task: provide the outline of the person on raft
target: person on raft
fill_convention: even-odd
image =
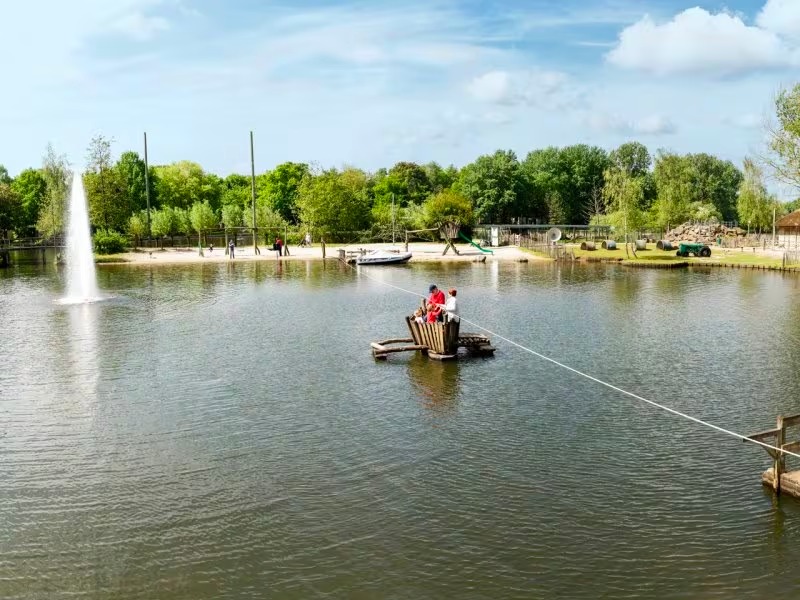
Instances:
[[[430,302],[427,304],[426,323],[436,323],[441,317],[441,307]]]
[[[429,297],[427,301],[428,305],[432,304],[435,308],[438,321],[442,320],[441,308],[445,305],[446,302],[444,294],[434,283],[429,286]],[[428,322],[434,322],[429,319]]]
[[[457,290],[455,288],[451,288],[448,292],[448,296],[444,308],[448,321],[458,322],[460,320],[458,311],[456,298],[457,294]]]

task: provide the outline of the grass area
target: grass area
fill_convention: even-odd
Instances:
[[[547,253],[538,251],[531,249],[520,247],[519,249],[525,253],[530,254],[530,255],[542,258],[551,258]]]
[[[782,267],[782,259],[755,253],[750,249],[744,251],[738,250],[726,250],[712,246],[712,254],[710,258],[691,257],[678,257],[675,250],[668,251],[658,250],[655,244],[648,244],[646,251],[638,250],[635,256],[630,246],[626,255],[625,246],[620,243],[616,250],[611,250],[599,248],[593,251],[583,250],[576,246],[570,248],[578,260],[599,260],[603,261],[618,260],[627,263],[662,265],[679,262],[686,262],[690,264],[719,263],[730,265],[755,266],[778,268]],[[548,257],[545,253],[528,250],[530,253],[539,256]]]
[[[95,255],[94,260],[95,264],[103,264],[122,263],[126,263],[131,261],[121,256],[115,255]]]
[[[711,261],[720,262],[727,264],[757,265],[761,266],[782,267],[782,259],[759,255],[752,252],[730,251],[727,252],[721,251],[712,252]]]
[[[623,245],[619,244],[616,250],[610,250],[599,248],[593,251],[585,250],[576,247],[574,251],[576,258],[588,258],[590,257],[598,259],[627,259],[641,261],[649,261],[653,260],[666,261],[687,260],[677,256],[675,251],[667,251],[657,250],[654,244],[648,244],[648,249],[643,251],[637,251],[636,257],[629,246],[627,254]]]

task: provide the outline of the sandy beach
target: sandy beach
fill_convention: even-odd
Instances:
[[[409,250],[413,254],[411,262],[473,262],[477,260],[495,261],[514,262],[522,260],[548,260],[527,253],[516,247],[506,246],[492,249],[494,254],[484,253],[470,246],[458,246],[459,255],[452,254],[452,250],[443,256],[444,245],[440,243],[409,243]],[[173,264],[223,262],[230,260],[226,254],[224,248],[215,248],[211,253],[204,247],[202,257],[196,249],[176,249],[169,248],[161,250],[142,250],[114,255],[127,263],[140,264]],[[252,246],[242,246],[235,249],[235,261],[243,262],[289,260],[322,260],[322,250],[320,244],[309,247],[294,246],[289,248],[290,255],[278,258],[277,253],[267,248],[260,248],[261,254],[255,255]],[[380,249],[403,249],[403,245],[380,244],[338,245],[329,243],[326,247],[326,258],[335,259],[339,257],[339,250],[343,249],[350,253],[357,252],[361,249],[369,250]]]

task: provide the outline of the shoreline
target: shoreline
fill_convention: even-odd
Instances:
[[[748,269],[800,273],[800,266],[783,266],[772,250],[751,249],[747,251],[715,250],[710,258],[661,256],[650,255],[645,258],[626,258],[620,250],[614,251],[577,252],[577,248],[571,248],[575,257],[565,262],[586,264],[595,263],[615,264],[629,268],[652,269],[713,268]],[[224,248],[215,248],[211,254],[205,247],[202,257],[196,248],[140,250],[110,255],[95,256],[96,265],[170,265],[239,262],[322,261],[322,246],[315,245],[309,248],[297,246],[288,248],[292,254],[278,258],[276,251],[262,247],[260,255],[254,255],[252,246],[237,247],[233,261],[226,256]],[[411,263],[502,262],[535,262],[540,263],[563,262],[528,249],[515,246],[492,248],[493,254],[485,253],[466,245],[460,245],[458,256],[451,252],[443,255],[443,243],[410,243],[408,247],[412,254]],[[338,259],[340,249],[347,250],[349,259],[360,250],[403,250],[403,245],[384,243],[369,244],[337,245],[329,244],[326,248],[326,259]]]
[[[323,260],[321,246],[315,245],[309,248],[297,246],[289,247],[290,255],[278,257],[276,252],[267,248],[260,248],[260,255],[255,255],[252,246],[242,246],[235,249],[235,259],[229,259],[224,248],[215,248],[211,253],[204,247],[202,257],[197,249],[166,249],[140,250],[110,255],[96,256],[95,262],[99,266],[108,264],[147,265],[159,264],[166,265],[235,262],[270,262],[300,260]],[[458,248],[460,254],[456,255],[451,251],[443,255],[444,244],[428,243],[409,243],[409,249],[412,253],[411,262],[521,262],[534,261],[549,262],[550,258],[533,255],[517,247],[507,246],[492,249],[493,254],[485,253],[468,246]],[[403,245],[381,244],[340,245],[328,244],[326,248],[326,259],[338,259],[340,249],[345,249],[348,253],[360,250],[383,250],[403,248]]]

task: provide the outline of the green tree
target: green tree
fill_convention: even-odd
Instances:
[[[168,165],[155,167],[156,180],[155,185],[156,193],[160,206],[167,206],[175,208],[188,208],[196,202],[210,201],[212,208],[215,204],[213,196],[217,195],[217,202],[221,195],[222,189],[221,182],[217,183],[208,181],[205,173],[199,164],[189,161],[181,161]]]
[[[307,164],[301,163],[286,162],[279,165],[275,168],[257,179],[257,197],[264,200],[271,209],[275,211],[286,221],[292,223],[297,223],[297,198],[299,187],[304,177],[309,174],[309,168]]]
[[[176,207],[172,209],[174,218],[175,232],[178,234],[183,234],[188,235],[192,230],[189,209]]]
[[[256,214],[257,224],[259,228],[266,228],[269,230],[284,230],[288,224],[277,211],[273,210],[266,202],[257,202],[256,207]],[[243,211],[243,221],[246,227],[253,228],[252,204]]]
[[[766,163],[772,170],[778,179],[796,187],[800,187],[800,84],[796,84],[792,89],[782,89],[778,94],[775,100],[775,120],[767,125],[767,133],[769,153],[765,158]]]
[[[362,231],[370,225],[370,202],[366,193],[367,179],[363,172],[353,169],[347,169],[342,172],[332,169],[315,176],[307,176],[300,185],[297,201],[301,222],[313,230],[329,236],[333,234],[346,235],[345,232]]]
[[[396,189],[399,193],[401,201],[412,204],[421,204],[430,194],[431,190],[431,186],[425,169],[412,162],[398,162],[388,171],[388,179],[394,182]]]
[[[541,222],[563,223],[568,220],[568,211],[564,204],[562,193],[568,186],[569,175],[561,161],[561,152],[559,148],[552,146],[547,148],[531,151],[520,165],[521,173],[529,187],[530,193],[525,196],[520,207],[520,213]]]
[[[740,185],[737,203],[737,210],[740,222],[744,224],[750,229],[762,231],[768,229],[772,223],[772,210],[775,202],[768,194],[764,181],[762,169],[750,158],[746,158],[744,162],[744,176]]]
[[[471,201],[464,196],[452,190],[447,189],[431,196],[423,203],[424,219],[424,223],[426,227],[437,227],[445,221],[452,221],[465,226],[471,226],[474,222],[474,215]]]
[[[219,225],[219,219],[207,200],[206,202],[198,202],[193,204],[189,212],[189,217],[192,229],[197,232],[201,239],[201,245],[203,242],[203,232],[208,230],[217,228]]]
[[[736,219],[736,200],[739,186],[742,180],[742,172],[731,162],[722,160],[707,153],[685,155],[688,162],[691,180],[691,195],[689,199],[690,203],[710,204],[714,207],[722,220],[730,221]]]
[[[602,148],[581,144],[560,148],[552,147],[530,152],[520,167],[531,187],[527,210],[527,214],[539,214],[546,207],[547,219],[552,223],[585,223],[588,206],[596,199],[598,192],[603,186],[603,174],[609,163],[608,156]]]
[[[249,177],[238,174],[231,174],[224,179],[222,185],[222,190],[221,201],[223,208],[230,205],[236,205],[241,210],[250,204],[251,198],[251,182]]]
[[[64,218],[68,188],[68,183],[72,175],[67,162],[65,155],[58,155],[51,144],[48,144],[43,161],[42,174],[45,181],[46,189],[45,197],[38,214],[36,228],[43,237],[50,238],[62,232],[64,227]]]
[[[7,169],[4,165],[0,164],[0,184],[12,184],[12,179],[9,174]]]
[[[202,189],[201,194],[202,202],[207,202],[215,212],[220,209],[222,196],[225,188],[223,179],[217,175],[212,173],[204,173],[202,184]]]
[[[604,197],[609,211],[608,223],[624,231],[626,242],[628,231],[634,231],[643,227],[645,223],[645,213],[643,209],[645,201],[644,177],[634,175],[632,171],[623,167],[615,166],[606,170],[604,176],[605,184],[603,190]]]
[[[461,194],[470,199],[473,204],[478,222],[487,223],[506,223],[525,210],[526,205],[524,201],[528,192],[527,184],[520,170],[520,165],[514,152],[498,150],[492,155],[484,155],[462,169],[454,189]]]
[[[243,222],[243,212],[241,207],[235,203],[230,204],[223,204],[222,211],[222,221],[227,228],[240,227]]]
[[[437,162],[430,162],[422,167],[429,183],[431,193],[436,194],[452,187],[458,177],[458,170],[451,164],[446,168],[442,168]]]
[[[146,210],[147,206],[147,200],[145,174],[145,163],[136,152],[130,151],[122,153],[115,167],[118,172],[123,188],[124,199],[123,204],[127,206],[133,211]]]
[[[630,177],[641,177],[646,175],[649,171],[652,163],[652,159],[648,150],[644,145],[638,142],[628,142],[621,145],[609,154],[609,160],[612,166],[618,170],[622,171]]]
[[[16,229],[18,219],[22,213],[20,198],[9,183],[0,180],[0,239],[10,239],[12,230]]]
[[[173,236],[177,233],[177,223],[173,209],[167,206],[151,212],[151,231],[152,235],[159,239],[159,243],[164,237]]]
[[[120,172],[113,168],[111,157],[111,147],[112,141],[102,136],[97,136],[92,139],[87,152],[87,170],[83,177],[88,204],[90,220],[95,227],[110,230],[120,230],[124,228],[132,209],[124,190],[124,184]]]
[[[694,201],[689,206],[689,214],[691,219],[695,221],[706,222],[718,222],[722,220],[722,215],[713,203]]]
[[[667,152],[659,152],[656,158],[654,169],[654,176],[657,196],[652,208],[654,222],[659,226],[666,228],[680,223],[689,218],[689,207],[692,196],[693,177],[690,163],[682,156]]]
[[[21,213],[16,226],[20,236],[30,236],[35,235],[35,229],[41,208],[46,201],[47,185],[41,171],[37,169],[26,169],[19,174],[11,184],[12,189],[20,199],[20,207]]]
[[[135,242],[135,247],[138,247],[141,239],[148,234],[147,227],[147,217],[146,212],[140,211],[130,216],[128,223],[128,234],[134,238]]]

